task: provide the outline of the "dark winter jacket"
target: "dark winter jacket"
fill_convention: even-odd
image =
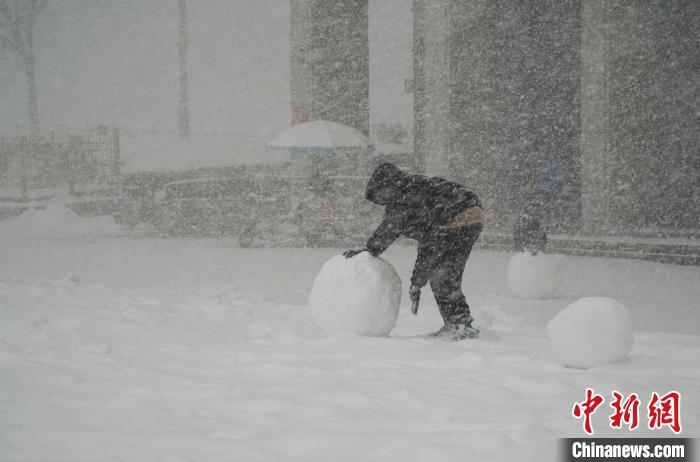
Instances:
[[[427,281],[430,262],[422,260],[429,258],[430,252],[421,252],[421,248],[426,249],[439,246],[447,239],[458,237],[461,229],[445,229],[463,212],[469,209],[481,211],[481,203],[476,195],[459,184],[436,177],[427,177],[419,175],[407,175],[390,163],[385,163],[376,168],[367,184],[366,195],[367,200],[386,207],[383,220],[367,242],[366,247],[371,254],[377,256],[399,237],[404,236],[419,241],[419,251],[411,283],[422,287]]]

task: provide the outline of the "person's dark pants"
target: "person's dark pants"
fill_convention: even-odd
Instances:
[[[477,240],[483,228],[483,224],[475,224],[446,232],[433,242],[430,249],[431,257],[431,270],[429,274],[429,282],[441,314],[446,324],[466,324],[471,319],[469,306],[461,289],[461,285],[464,268],[473,246]]]

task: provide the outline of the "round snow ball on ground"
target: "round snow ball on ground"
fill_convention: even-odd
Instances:
[[[391,264],[380,258],[374,257],[365,252],[348,259],[342,256],[333,257],[323,265],[313,284],[309,301],[309,308],[314,319],[323,330],[331,334],[342,333],[351,333],[368,336],[387,336],[396,325],[401,297],[401,280]]]
[[[588,368],[620,361],[626,359],[633,345],[634,339],[631,317],[629,311],[613,298],[597,297],[587,297],[580,299],[566,307],[549,322],[547,328],[551,346],[558,361],[567,366],[577,368]]]
[[[520,252],[513,256],[508,264],[507,277],[508,287],[513,295],[519,298],[526,299],[542,299],[551,297],[559,287],[560,283],[560,279],[557,267],[551,257],[541,252],[535,255],[533,255],[528,252]]]

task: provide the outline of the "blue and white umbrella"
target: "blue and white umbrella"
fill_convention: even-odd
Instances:
[[[282,132],[268,144],[268,149],[278,152],[285,151],[294,156],[317,155],[324,156],[336,153],[365,152],[369,144],[368,138],[358,130],[347,125],[329,121],[317,120],[296,125]]]

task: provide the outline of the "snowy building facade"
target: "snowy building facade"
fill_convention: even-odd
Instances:
[[[523,209],[535,209],[553,230],[602,234],[693,235],[700,227],[700,169],[698,117],[700,105],[700,55],[695,51],[700,43],[700,4],[689,0],[657,1],[579,0],[511,2],[439,0],[413,0],[414,113],[414,153],[416,170],[462,182],[482,197],[491,226],[507,229]],[[310,119],[327,118],[366,130],[367,110],[367,1],[344,1],[341,9],[313,0],[291,0],[291,68],[292,108],[304,107]],[[322,36],[322,48],[306,46]]]
[[[482,194],[494,223],[505,226],[528,204],[537,203],[546,221],[555,229],[596,233],[663,232],[698,230],[700,168],[698,149],[700,142],[697,116],[700,105],[700,58],[695,51],[700,43],[700,5],[690,1],[558,1],[501,2],[477,1],[414,1],[415,134],[417,159],[428,173],[440,174],[464,182]]]

